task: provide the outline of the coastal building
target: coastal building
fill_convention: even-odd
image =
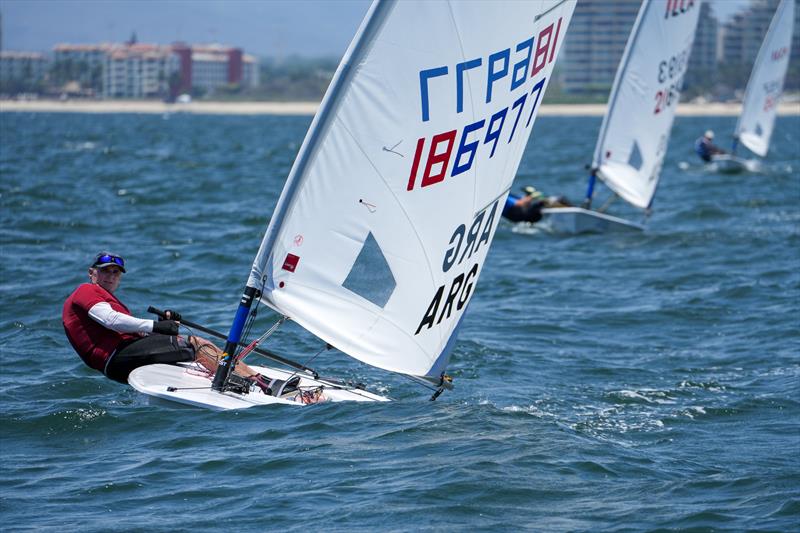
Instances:
[[[717,68],[719,25],[718,21],[714,14],[711,4],[705,2],[701,4],[697,28],[688,66],[686,71],[685,84],[689,86],[710,86],[716,76]]]
[[[199,90],[205,93],[211,92],[224,86],[237,86],[247,88],[257,87],[259,80],[258,60],[254,57],[243,53],[242,49],[227,47],[218,44],[206,45],[188,45],[181,43],[175,43],[173,47],[174,52],[178,58],[179,70],[179,92],[186,93]]]
[[[740,83],[744,83],[749,75],[750,71],[780,0],[751,0],[749,8],[733,16],[731,20],[722,27],[722,44],[719,58],[724,68],[741,71]],[[794,33],[790,55],[789,73],[787,77],[785,87],[794,90],[800,89],[800,77],[798,72],[800,65],[800,9],[795,9]]]
[[[95,94],[102,94],[103,70],[106,57],[115,46],[109,43],[91,44],[74,44],[62,43],[56,45],[53,49],[52,83],[57,86],[77,82],[82,89],[91,91]]]
[[[753,63],[760,47],[778,3],[778,0],[760,0],[754,3],[745,11],[735,14],[732,18],[723,28],[723,34],[721,56],[722,61],[729,64],[745,65]]]
[[[181,43],[166,45],[139,43],[132,39],[129,43],[76,44],[60,44],[54,47],[54,83],[76,82],[83,88],[89,88],[96,94],[108,98],[157,98],[174,97],[182,93],[210,93],[222,87],[235,86],[248,88],[257,86],[259,81],[258,59],[244,53],[242,49],[218,45],[188,45]]]
[[[577,3],[559,60],[558,81],[563,92],[574,96],[601,99],[609,93],[615,74],[641,3],[639,0],[594,0]],[[733,94],[733,89],[743,89],[758,51],[780,0],[751,0],[723,26],[718,21],[711,2],[701,2],[698,26],[684,82],[684,89],[693,89],[697,92],[707,91],[716,87],[716,94]],[[794,31],[789,70],[785,85],[788,90],[800,90],[800,31]],[[795,28],[800,28],[800,9],[795,9]]]
[[[258,58],[255,56],[247,54],[243,54],[242,59],[242,86],[248,88],[256,88],[260,83],[260,68]]]
[[[49,66],[49,61],[43,54],[34,52],[1,51],[0,54],[0,81],[6,82],[17,81],[23,81],[35,83],[41,82],[46,76]]]
[[[594,97],[604,97],[609,93],[629,35],[641,5],[640,0],[594,0],[590,2],[578,2],[567,32],[559,60],[560,70],[560,83],[563,92],[575,95]]]
[[[85,65],[88,67],[101,66],[104,61],[106,54],[115,46],[109,43],[93,44],[73,44],[63,43],[56,45],[53,49],[53,57],[55,62],[65,62]]]
[[[172,47],[149,44],[136,44],[115,46],[106,54],[103,66],[103,96],[107,98],[141,98],[166,97],[169,93],[170,74],[178,70],[178,59],[172,51]]]

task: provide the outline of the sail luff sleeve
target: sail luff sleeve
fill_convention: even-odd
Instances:
[[[314,118],[302,145],[277,204],[273,215],[253,263],[247,285],[251,287],[271,289],[271,281],[265,269],[283,221],[292,205],[292,201],[306,174],[306,170],[337,106],[349,79],[352,75],[352,65],[357,64],[371,40],[371,36],[377,32],[395,4],[397,0],[374,0],[357,33],[345,54],[337,70]]]

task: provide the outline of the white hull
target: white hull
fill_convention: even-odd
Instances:
[[[231,392],[219,393],[211,389],[211,379],[201,371],[200,367],[193,363],[179,366],[160,364],[143,366],[131,372],[128,382],[136,390],[151,397],[214,410],[244,409],[261,405],[278,404],[293,406],[302,406],[303,404],[291,398],[280,398],[266,395],[255,386],[248,394],[239,394]],[[360,389],[339,387],[324,380],[316,380],[304,374],[295,374],[301,377],[299,386],[301,390],[310,390],[322,386],[325,401],[389,401],[389,399]],[[250,365],[254,369],[267,377],[285,380],[295,375],[291,372],[273,368]]]
[[[732,174],[747,171],[755,171],[758,165],[758,161],[752,160],[748,160],[731,155],[726,154],[713,156],[712,161],[709,165],[712,166],[714,171],[721,173]]]
[[[565,207],[563,208],[546,208],[542,210],[543,218],[536,224],[553,233],[563,233],[570,234],[643,231],[645,226],[606,214],[577,207]]]

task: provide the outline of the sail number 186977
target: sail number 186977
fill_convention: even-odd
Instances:
[[[499,92],[521,93],[512,104],[480,118],[466,125],[417,140],[407,185],[407,191],[430,186],[443,181],[448,174],[453,177],[468,171],[472,166],[481,146],[487,146],[487,158],[494,157],[496,150],[510,143],[519,130],[529,128],[546,81],[546,66],[554,61],[562,23],[560,18],[534,35],[511,47],[500,50],[483,58],[476,57],[452,66],[445,65],[420,71],[420,98],[422,123],[427,122],[438,113],[442,114],[443,106],[454,105],[448,113],[463,114],[467,71],[483,74],[478,78],[484,80],[479,100],[488,107]],[[437,107],[431,102],[440,102]]]

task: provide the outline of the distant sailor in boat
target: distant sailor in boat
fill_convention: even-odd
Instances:
[[[522,189],[525,194],[521,197],[510,193],[507,198],[503,209],[502,216],[513,222],[524,222],[535,223],[542,219],[542,209],[554,207],[568,207],[572,205],[562,196],[556,196],[544,197],[543,194],[532,186],[527,186]]]
[[[128,375],[136,368],[146,365],[159,363],[172,364],[197,360],[204,367],[213,372],[221,351],[208,340],[193,336],[185,338],[178,336],[180,314],[173,311],[166,311],[167,319],[157,321],[132,317],[128,309],[114,294],[120,283],[122,274],[126,272],[125,261],[121,256],[107,252],[97,254],[88,271],[89,283],[81,284],[67,299],[63,307],[62,320],[68,340],[86,365],[121,383],[127,383]],[[238,363],[235,373],[253,381],[263,389],[269,385],[269,381],[242,363]]]
[[[712,157],[717,154],[725,154],[726,151],[713,144],[714,134],[713,130],[707,130],[704,135],[695,141],[695,151],[704,162],[712,162]]]

